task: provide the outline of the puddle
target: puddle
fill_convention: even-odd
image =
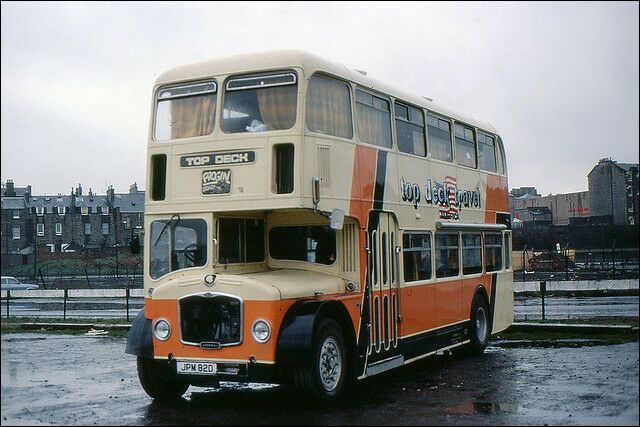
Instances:
[[[506,403],[496,403],[479,400],[475,400],[471,401],[468,401],[458,405],[450,407],[444,410],[451,415],[465,415],[482,414],[507,413],[511,413],[516,412],[517,408],[516,404]]]

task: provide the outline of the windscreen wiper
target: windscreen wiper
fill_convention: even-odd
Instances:
[[[174,214],[170,219],[170,220],[166,222],[158,237],[153,246],[156,246],[160,239],[163,235],[166,230],[170,225],[172,228],[180,222],[180,217],[178,214]],[[174,219],[177,220],[173,224]]]

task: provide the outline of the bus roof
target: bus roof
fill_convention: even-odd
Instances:
[[[302,67],[309,76],[316,71],[324,72],[356,83],[371,90],[392,96],[397,99],[426,109],[498,135],[497,130],[489,123],[455,113],[426,99],[392,87],[369,77],[356,70],[350,69],[339,63],[331,61],[301,50],[279,50],[224,57],[201,61],[183,65],[173,68],[161,74],[156,81],[156,85],[163,85],[188,80],[196,80],[208,78],[219,75],[257,72],[267,70],[285,69],[289,67]]]

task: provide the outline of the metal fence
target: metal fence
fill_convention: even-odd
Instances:
[[[40,290],[26,291],[2,291],[2,318],[20,317],[76,319],[86,318],[121,319],[131,320],[144,305],[144,299],[142,295],[142,289],[95,289],[91,290],[81,289]]]

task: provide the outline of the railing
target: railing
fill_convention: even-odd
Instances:
[[[144,305],[143,290],[127,288],[123,289],[75,289],[2,291],[2,318],[19,317],[32,317],[61,318],[65,320],[69,318],[101,318],[120,319],[125,318],[129,322]]]

